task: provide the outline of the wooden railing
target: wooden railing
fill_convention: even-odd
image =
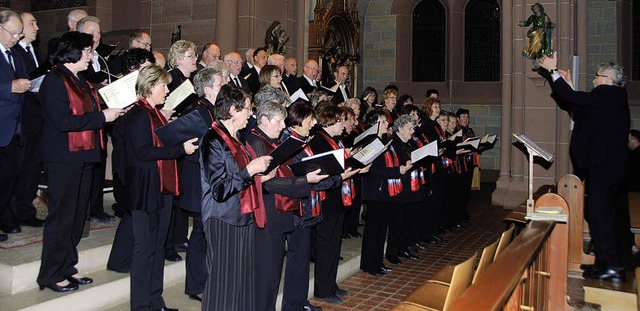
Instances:
[[[566,243],[567,230],[565,224],[556,224],[551,221],[531,221],[528,225],[511,243],[504,253],[495,260],[466,292],[459,299],[450,310],[513,310],[570,310],[565,300],[566,290],[566,244],[563,252],[561,246],[556,243]],[[556,262],[564,257],[564,269],[557,267]],[[554,226],[558,232],[554,232]]]

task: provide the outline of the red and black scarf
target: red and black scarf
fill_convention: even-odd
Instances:
[[[62,71],[57,66],[53,65],[51,71],[57,73],[63,78],[69,99],[72,115],[82,115],[89,112],[94,112],[94,106],[92,100],[95,102],[95,111],[101,111],[100,106],[97,101],[97,93],[91,84],[87,83],[89,89],[89,93],[81,87],[75,82],[74,78]],[[95,130],[84,130],[86,131],[74,132],[68,132],[68,147],[71,152],[90,150],[96,149],[95,134]],[[103,136],[102,130],[100,128],[98,136],[100,140],[100,149],[105,149],[106,145]]]
[[[177,165],[175,158],[170,160],[156,160],[157,164],[160,181],[160,191],[163,193],[169,193],[177,195],[180,195]],[[154,147],[162,148],[164,145],[156,134],[155,129],[167,124],[165,117],[161,114],[159,110],[149,104],[145,99],[139,98],[136,105],[142,108],[147,112],[151,122],[151,130],[153,143]]]
[[[385,164],[387,168],[398,168],[400,165],[398,158],[393,146],[389,146],[388,150],[384,154]],[[400,178],[395,179],[387,179],[388,192],[390,197],[394,197],[398,195],[402,192],[402,183]]]
[[[284,212],[297,211],[299,208],[298,200],[293,198],[282,195],[276,193],[275,196],[276,210],[279,212]],[[282,178],[291,178],[295,176],[290,169],[287,164],[291,162],[288,160],[278,167],[277,171],[276,176]],[[277,145],[271,142],[266,138],[262,134],[262,133],[254,128],[251,131],[252,134],[260,138],[264,142],[265,146],[265,150],[268,154],[275,149]]]
[[[262,192],[262,186],[259,176],[255,175],[253,184],[246,188],[241,190],[240,195],[240,212],[243,214],[253,213],[256,223],[259,228],[264,228],[267,222],[263,199],[261,194]],[[230,150],[238,166],[239,170],[243,170],[248,165],[252,158],[256,158],[256,155],[250,145],[243,145],[237,140],[233,138],[219,125],[217,121],[212,124],[212,129],[216,131]]]
[[[342,187],[341,191],[343,204],[346,207],[352,205],[352,202],[355,197],[355,191],[353,182],[350,178],[342,183]],[[325,131],[319,131],[319,133],[331,146],[335,150],[343,148],[346,160],[350,155],[344,147],[343,143],[339,140],[334,140],[331,136],[327,135]]]

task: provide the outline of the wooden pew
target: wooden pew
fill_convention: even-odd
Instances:
[[[628,202],[630,217],[631,231],[635,236],[635,245],[640,246],[640,192],[630,191],[628,194]]]
[[[589,236],[589,231],[588,226],[584,218],[584,186],[581,180],[576,176],[572,174],[566,174],[560,178],[557,184],[557,193],[565,199],[571,212],[569,216],[569,271],[581,274],[580,265],[585,264],[591,265],[595,262],[595,257],[584,252],[584,239]]]

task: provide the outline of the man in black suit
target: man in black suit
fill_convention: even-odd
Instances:
[[[316,89],[318,88],[317,80],[319,72],[319,67],[318,63],[314,60],[310,59],[305,64],[303,68],[303,75],[298,78],[297,84],[298,88],[302,88],[303,92],[308,95]],[[291,91],[293,92],[297,91],[297,89]]]
[[[609,62],[600,65],[593,81],[594,88],[589,92],[581,92],[573,90],[570,72],[557,69],[557,52],[552,57],[542,57],[542,67],[550,71],[552,80],[551,86],[560,106],[571,112],[575,123],[571,136],[570,151],[575,171],[586,179],[585,217],[589,224],[596,260],[594,266],[584,267],[583,277],[618,282],[626,281],[625,264],[630,254],[631,245],[624,246],[619,242],[625,240],[622,232],[629,230],[629,224],[622,230],[616,229],[624,225],[622,220],[628,217],[629,211],[621,204],[617,204],[616,199],[622,185],[627,167],[628,159],[627,143],[630,120],[627,92],[624,87],[625,79],[622,66]]]
[[[198,71],[206,67],[211,63],[216,60],[221,60],[221,51],[219,47],[215,44],[213,42],[209,42],[204,45],[201,55],[201,58],[197,65]]]
[[[335,104],[339,104],[346,101],[347,99],[351,97],[350,93],[345,83],[349,77],[349,68],[345,65],[337,65],[333,72],[334,77],[334,81],[324,86],[326,89],[331,89],[338,85],[337,89],[333,95],[332,100]]]
[[[94,51],[92,61],[85,73],[86,80],[94,84],[100,84],[105,85],[111,83],[112,78],[109,71],[106,61],[104,57],[95,52],[96,48],[100,45],[101,33],[100,20],[94,16],[87,16],[78,21],[77,26],[77,31],[82,33],[91,34],[93,38],[93,44],[92,48]],[[89,217],[92,220],[100,222],[107,222],[113,220],[115,217],[106,213],[104,209],[103,193],[106,168],[106,150],[101,150],[102,156],[102,161],[96,164],[94,167],[93,179],[91,188]]]
[[[135,30],[130,34],[129,39],[129,44],[128,49],[139,48],[151,51],[152,39],[150,35],[146,32],[142,30]],[[115,76],[118,76],[123,73],[122,62],[120,55],[113,55],[109,57],[108,63],[108,67],[111,74]]]
[[[241,88],[247,92],[250,92],[249,84],[247,82],[241,75],[241,70],[242,66],[241,59],[242,61],[240,54],[236,52],[231,52],[224,55],[224,60],[228,67],[230,72],[229,79],[229,84]]]
[[[284,69],[282,79],[282,81],[286,86],[288,90],[291,94],[296,91],[299,87],[297,83],[298,82],[297,75],[297,60],[293,57],[288,57],[285,61]]]
[[[31,83],[27,78],[27,73],[21,55],[12,53],[11,48],[16,45],[22,35],[23,29],[23,24],[19,15],[12,10],[1,10],[0,15],[0,71],[0,204],[0,229],[6,233],[17,233],[22,230],[15,222],[9,203],[11,197],[18,172],[17,168],[19,149],[22,145],[24,140],[21,123],[21,113],[24,100],[24,93],[31,87]],[[0,241],[4,241],[8,238],[6,234],[0,234]]]
[[[245,60],[242,64],[241,71],[240,75],[245,78],[250,72],[254,65],[253,56],[255,49],[248,49],[245,53]]]
[[[43,120],[41,105],[37,93],[27,91],[25,102],[22,109],[22,129],[24,136],[24,144],[19,149],[19,161],[18,175],[14,189],[13,204],[13,213],[18,224],[28,226],[39,227],[43,226],[43,220],[36,218],[36,209],[32,203],[36,195],[40,174],[42,170],[42,164],[40,158]],[[38,50],[31,43],[36,40],[38,30],[37,19],[30,13],[24,11],[21,15],[24,27],[22,40],[11,49],[12,53],[19,54],[24,61],[26,71],[30,73],[36,70],[44,60]]]
[[[247,81],[249,85],[252,94],[255,94],[260,88],[259,76],[261,68],[262,68],[267,64],[268,56],[266,49],[261,47],[262,48],[258,48],[254,51],[253,58],[254,62],[253,67],[250,71],[250,75],[244,77]]]

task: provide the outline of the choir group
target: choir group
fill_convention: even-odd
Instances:
[[[237,51],[223,55],[215,44],[206,44],[199,57],[195,44],[185,39],[174,42],[167,56],[167,66],[163,66],[164,55],[152,51],[150,34],[138,30],[131,35],[129,49],[116,57],[96,54],[100,39],[97,19],[75,11],[69,14],[70,30],[55,41],[50,54],[50,69],[43,80],[38,97],[43,109],[45,146],[42,160],[49,182],[48,201],[49,212],[44,231],[42,262],[38,284],[56,291],[72,291],[94,281],[77,273],[77,248],[87,216],[89,197],[97,195],[92,180],[100,176],[95,167],[105,163],[106,128],[113,145],[112,157],[119,223],[107,269],[131,274],[131,310],[169,310],[162,297],[164,262],[175,249],[171,240],[185,215],[192,215],[193,223],[186,250],[187,274],[184,293],[202,302],[202,310],[274,310],[282,277],[284,282],[282,310],[322,310],[308,301],[310,262],[315,262],[313,296],[330,303],[340,303],[347,292],[336,284],[342,239],[362,237],[361,270],[377,277],[389,273],[404,260],[417,260],[416,252],[442,240],[442,233],[462,227],[471,221],[466,209],[470,196],[472,179],[479,159],[477,150],[458,148],[457,143],[476,135],[469,126],[469,110],[461,108],[456,113],[443,111],[437,90],[429,90],[423,105],[414,105],[411,95],[400,96],[397,86],[389,85],[380,93],[368,86],[359,98],[349,94],[349,67],[342,64],[335,65],[328,83],[322,84],[317,61],[306,61],[302,76],[297,76],[295,59],[276,54],[268,55],[264,47],[251,50],[244,65]],[[134,88],[138,100],[129,108],[103,108],[93,83],[106,85],[131,72],[139,72]],[[197,114],[207,129],[205,134],[182,138],[179,143],[167,144],[156,130],[191,113]],[[289,166],[313,156],[336,150],[345,157],[344,168],[339,173],[325,174],[322,167],[295,175]],[[196,92],[173,110],[162,109],[166,96],[189,81]],[[282,163],[273,163],[272,152],[290,137],[305,143]],[[348,159],[377,139],[384,145],[376,159],[356,165]],[[437,141],[437,153],[412,163],[412,152]],[[362,236],[358,230],[361,220],[365,222]],[[71,21],[78,22],[78,32],[71,28]],[[8,15],[12,19],[20,18],[16,13]],[[361,137],[367,129],[372,135]],[[293,97],[299,89],[303,95]]]

